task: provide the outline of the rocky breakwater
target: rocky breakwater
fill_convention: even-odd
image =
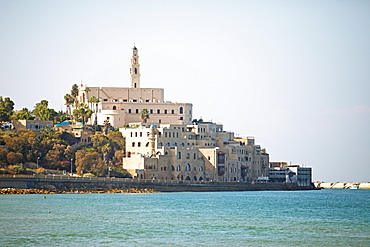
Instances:
[[[96,190],[92,189],[72,190],[58,190],[36,189],[24,189],[6,188],[2,188],[4,189],[0,189],[0,195],[13,194],[56,194],[75,193],[73,194],[80,193],[154,193],[158,192],[152,189],[138,189],[134,188],[122,189],[110,189]]]

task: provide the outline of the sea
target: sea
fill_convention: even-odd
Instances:
[[[370,190],[353,190],[325,189],[318,191],[198,192],[131,194],[127,193],[111,194],[94,194],[0,195],[0,246],[370,246]]]

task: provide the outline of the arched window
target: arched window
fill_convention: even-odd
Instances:
[[[181,171],[181,166],[179,164],[177,167],[177,171]]]
[[[194,153],[194,159],[196,159],[196,153]]]
[[[137,68],[134,69],[134,74],[137,74]]]
[[[191,171],[191,167],[189,163],[186,165],[186,171]]]
[[[182,143],[181,142],[180,147],[184,147],[184,143]]]
[[[180,107],[179,109],[179,113],[182,114],[183,114],[183,107]]]
[[[158,148],[162,148],[163,147],[163,143],[161,142],[159,143],[158,144]]]
[[[172,171],[176,171],[175,170],[174,166],[171,166]]]
[[[170,146],[170,143],[168,142],[166,142],[165,146],[168,147]]]
[[[199,171],[203,171],[203,167],[199,167]]]
[[[177,158],[180,159],[181,159],[181,152],[178,152]]]
[[[186,159],[190,159],[190,154],[188,152],[186,155]]]
[[[113,110],[116,110],[118,108],[115,106],[113,106]]]

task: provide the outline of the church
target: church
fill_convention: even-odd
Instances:
[[[138,49],[133,46],[130,70],[130,75],[131,87],[89,87],[80,84],[79,89],[78,101],[89,106],[88,99],[94,96],[99,100],[97,112],[97,125],[104,125],[106,120],[113,126],[118,128],[134,122],[141,122],[140,114],[143,109],[148,109],[150,117],[147,121],[148,123],[179,124],[191,124],[192,118],[192,103],[173,103],[164,100],[164,89],[160,88],[142,88],[140,81],[140,69]]]

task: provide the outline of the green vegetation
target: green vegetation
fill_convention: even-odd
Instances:
[[[104,132],[95,131],[97,122],[95,118],[95,128],[87,127],[87,131],[91,133],[91,143],[87,145],[76,145],[78,141],[73,134],[66,132],[58,132],[53,129],[48,127],[38,131],[23,129],[17,131],[0,129],[0,174],[30,174],[34,173],[47,174],[48,170],[71,171],[71,164],[74,173],[81,175],[88,173],[98,176],[130,177],[129,173],[123,169],[121,161],[124,156],[125,140],[120,132],[116,129],[112,128],[108,121],[104,125]],[[87,100],[94,111],[85,104],[79,103],[77,99],[78,93],[78,87],[75,83],[71,88],[71,93],[64,96],[65,103],[67,107],[66,112],[58,112],[48,107],[49,103],[47,100],[42,100],[36,104],[34,109],[30,112],[26,107],[19,111],[14,111],[14,107],[15,103],[8,97],[4,98],[0,96],[0,126],[12,120],[51,120],[55,123],[59,123],[66,120],[80,122],[85,124],[92,115],[97,112],[99,99],[92,97]],[[88,97],[90,89],[86,88],[85,92]],[[72,112],[72,105],[74,109]]]
[[[70,171],[71,163],[71,159],[73,162],[73,169],[79,175],[86,173],[91,173],[97,176],[107,176],[109,171],[111,176],[120,177],[130,177],[128,173],[122,167],[121,161],[124,155],[125,140],[120,132],[112,132],[107,135],[97,132],[91,136],[92,142],[91,144],[76,150],[71,146],[77,142],[71,133],[63,132],[57,132],[50,128],[45,128],[38,132],[31,130],[19,130],[17,134],[7,130],[0,130],[0,173],[19,174],[29,174],[31,170],[37,173],[45,173],[45,169],[60,170]]]

